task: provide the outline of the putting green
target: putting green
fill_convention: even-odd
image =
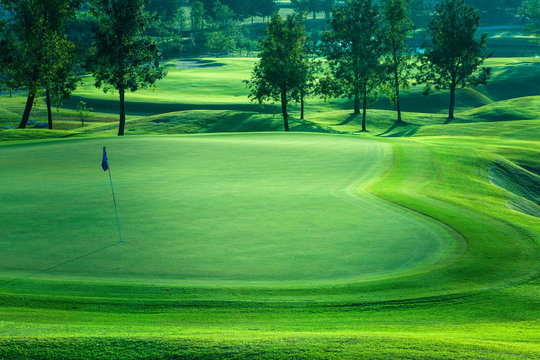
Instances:
[[[376,197],[365,190],[367,185],[380,178],[392,163],[392,147],[382,142],[343,136],[265,133],[166,137],[99,138],[4,145],[0,148],[3,186],[0,190],[3,205],[0,209],[0,275],[7,277],[66,278],[153,282],[206,283],[226,282],[257,283],[322,283],[378,279],[425,271],[451,261],[459,252],[459,236],[444,224]],[[119,244],[108,175],[101,170],[101,148],[105,144],[108,149],[124,242]]]

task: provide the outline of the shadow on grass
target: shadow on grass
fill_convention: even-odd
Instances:
[[[161,114],[189,110],[233,110],[242,111],[261,112],[260,105],[255,103],[235,104],[231,103],[221,104],[197,104],[175,103],[136,102],[125,101],[126,115],[137,116],[153,116]],[[101,99],[92,98],[91,100],[77,96],[72,96],[71,99],[64,103],[64,107],[68,109],[76,109],[77,104],[82,100],[89,102],[95,111],[107,113],[117,113],[119,108],[119,103],[117,100]],[[264,113],[273,113],[274,107],[266,105]]]
[[[349,116],[342,122],[338,124],[337,125],[337,126],[341,126],[349,124],[351,122],[359,116],[359,114],[349,114]]]
[[[391,127],[384,132],[377,135],[377,136],[398,137],[406,137],[413,136],[418,130],[420,126],[418,125],[402,121],[400,122],[394,122]],[[401,131],[392,132],[397,129],[403,129]]]
[[[19,277],[5,282],[6,285],[14,285],[17,281],[30,278],[34,276],[48,272],[62,266],[90,256],[105,250],[116,246],[123,243],[123,241],[120,241],[113,243],[91,251],[73,258],[64,261],[44,269],[39,270],[24,276]]]

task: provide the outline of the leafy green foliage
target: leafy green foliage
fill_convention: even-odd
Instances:
[[[337,1],[333,0],[291,0],[291,6],[296,12],[301,13],[312,13],[312,18],[316,20],[316,14],[319,12],[324,12],[328,18],[331,9]]]
[[[183,39],[183,33],[185,29],[186,15],[181,1],[177,0],[153,0],[146,4],[147,11],[152,15],[153,21],[150,21],[144,34],[155,38],[159,48],[165,58],[176,58],[180,57],[184,48]]]
[[[182,0],[149,0],[146,5],[146,9],[151,13],[155,13],[159,15],[160,20],[166,23],[174,23],[177,19],[178,15],[178,11],[181,7],[183,2]]]
[[[421,59],[419,82],[426,84],[426,95],[433,87],[437,90],[445,89],[450,90],[450,101],[448,117],[451,121],[454,117],[455,93],[456,88],[463,88],[487,83],[490,73],[490,68],[480,66],[490,55],[485,54],[487,34],[483,33],[478,41],[475,37],[479,24],[480,18],[477,10],[465,4],[464,0],[444,0],[435,7],[435,14],[428,27],[431,39],[427,44],[427,48]]]
[[[202,46],[204,43],[204,35],[203,31],[205,23],[204,19],[205,17],[205,13],[204,4],[200,1],[193,1],[191,4],[190,19],[191,23],[192,35],[192,45]]]
[[[92,108],[87,106],[86,102],[82,101],[81,100],[77,106],[77,111],[76,113],[78,118],[81,122],[81,127],[84,127],[84,123],[90,116],[90,112],[94,109]]]
[[[301,14],[304,13],[312,13],[314,19],[316,18],[316,14],[321,8],[323,4],[323,0],[291,0],[291,6],[294,10],[295,11]]]
[[[379,24],[381,17],[378,7],[370,0],[348,0],[345,6],[334,8],[333,17],[329,21],[329,28],[324,32],[321,49],[323,54],[327,57],[331,73],[338,85],[333,86],[327,85],[322,89],[330,89],[334,91],[333,96],[346,96],[354,99],[354,114],[360,114],[360,97],[363,97],[363,130],[366,130],[365,124],[366,110],[369,95],[375,95],[376,87],[381,78],[381,69],[380,60],[383,50]],[[322,84],[327,84],[332,81],[330,77]]]
[[[408,15],[405,0],[385,0],[383,3],[383,23],[382,28],[385,51],[383,59],[387,74],[387,80],[389,87],[387,93],[390,99],[396,104],[397,116],[397,123],[402,123],[400,103],[400,88],[406,89],[409,85],[409,81],[413,71],[415,61],[407,50],[405,42],[410,32],[413,28],[413,24]]]
[[[103,87],[105,92],[113,88],[120,92],[120,118],[119,135],[123,135],[125,124],[124,91],[134,92],[142,88],[146,88],[165,76],[167,71],[159,65],[160,52],[155,42],[151,39],[142,35],[148,23],[148,18],[145,12],[145,0],[94,0],[92,4],[92,10],[99,22],[99,27],[95,35],[94,52],[92,63],[92,70],[95,81],[95,86],[99,88]]]
[[[523,0],[520,10],[520,15],[525,17],[531,21],[530,23],[526,25],[526,30],[533,35],[540,36],[540,0]]]
[[[307,80],[306,75],[306,56],[307,52],[306,39],[302,18],[298,15],[289,15],[285,22],[277,12],[273,16],[266,30],[266,37],[261,40],[259,45],[260,51],[259,55],[260,61],[255,66],[250,80],[246,82],[250,90],[250,98],[261,103],[267,100],[277,101],[281,102],[285,131],[289,131],[287,107],[290,100],[298,97],[301,87],[305,85]]]
[[[42,86],[52,91],[54,96],[57,101],[68,96],[75,87],[77,79],[74,73],[74,61],[73,44],[69,41],[64,33],[64,23],[68,18],[73,17],[81,1],[73,0],[48,0],[44,1],[32,0],[28,1],[18,0],[6,0],[2,2],[8,11],[9,18],[2,28],[0,59],[4,74],[9,78],[8,87],[13,88],[20,88],[28,90],[28,101],[19,126],[21,128],[25,128],[36,96]]]
[[[235,19],[242,19],[259,15],[260,16],[270,16],[276,9],[274,0],[218,0],[220,4],[229,7],[233,11]],[[200,0],[209,16],[213,19],[216,15],[214,11],[217,0]]]
[[[236,38],[239,33],[239,29],[234,19],[234,12],[229,6],[221,4],[218,0],[216,2],[213,9],[214,17],[208,30],[207,28],[207,35],[206,48],[212,52],[219,56],[220,53],[224,53],[234,48],[236,44]]]

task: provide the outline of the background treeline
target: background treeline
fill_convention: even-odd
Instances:
[[[152,15],[152,20],[145,32],[157,41],[164,58],[169,58],[202,54],[222,55],[232,53],[236,56],[251,56],[257,48],[257,42],[263,37],[265,25],[276,10],[281,11],[284,16],[293,11],[308,14],[306,26],[309,38],[318,41],[327,23],[323,20],[331,15],[332,6],[344,6],[345,0],[293,0],[287,1],[265,0],[148,0],[145,5],[146,11]],[[467,0],[466,3],[478,9],[483,27],[498,24],[523,23],[524,18],[519,15],[523,0]],[[69,38],[74,42],[78,51],[83,53],[88,50],[97,21],[89,10],[89,1],[82,1],[75,17],[66,21],[66,30]],[[407,4],[410,16],[416,28],[425,27],[428,23],[438,0],[409,0]],[[0,9],[4,20],[7,16],[5,9]]]
[[[223,56],[227,55],[242,56],[280,50],[266,47],[264,40],[271,28],[271,19],[294,16],[294,29],[301,28],[302,35],[296,43],[301,56],[302,67],[293,72],[301,86],[295,86],[288,98],[301,101],[312,93],[311,86],[316,81],[319,85],[318,96],[347,96],[355,99],[355,114],[359,113],[360,97],[365,108],[371,97],[370,90],[376,88],[366,81],[352,85],[342,81],[333,81],[327,76],[315,81],[312,74],[323,71],[316,63],[312,64],[307,60],[317,54],[327,58],[334,80],[341,78],[345,62],[335,57],[349,39],[337,37],[331,51],[319,46],[331,43],[330,39],[340,30],[339,26],[332,29],[337,14],[342,14],[355,1],[305,0],[277,1],[271,0],[78,0],[0,0],[0,85],[9,91],[22,90],[29,94],[19,128],[25,128],[32,106],[38,97],[45,95],[49,117],[49,128],[52,128],[52,104],[58,105],[74,91],[83,74],[92,73],[97,88],[117,90],[120,95],[120,133],[123,133],[124,113],[124,93],[151,86],[167,74],[159,62],[165,58],[175,58],[198,55]],[[407,20],[405,28],[394,32],[393,39],[400,38],[400,49],[417,50],[436,34],[430,27],[438,11],[439,2],[435,0],[411,0],[402,2]],[[538,33],[538,0],[502,0],[494,1],[467,0],[465,4],[475,3],[474,31],[480,25],[482,13],[497,11],[511,15],[514,21],[529,19],[529,32]],[[270,89],[264,88],[267,93],[252,94],[258,100],[266,96],[275,98],[283,95],[269,95]],[[369,48],[371,40],[379,37],[368,32],[366,42],[360,48]],[[373,49],[374,53],[365,55],[366,60],[380,59],[378,49]],[[373,0],[372,5],[382,9],[388,1]],[[369,72],[353,76],[368,79],[373,78]],[[361,22],[360,28],[373,19],[367,15]],[[423,40],[415,42],[415,33],[422,33]],[[369,70],[373,66],[361,63],[359,68]],[[479,40],[483,50],[486,44],[485,37]],[[357,29],[351,29],[351,33],[356,34]],[[397,81],[396,86],[405,86]]]

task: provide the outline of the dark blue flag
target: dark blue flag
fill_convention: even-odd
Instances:
[[[104,171],[107,171],[109,168],[107,156],[106,149],[107,148],[103,147],[103,153],[102,164],[101,164]]]

